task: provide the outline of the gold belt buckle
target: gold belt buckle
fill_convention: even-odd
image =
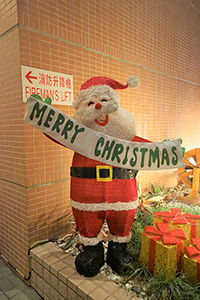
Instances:
[[[102,165],[97,165],[96,168],[96,180],[100,182],[108,182],[112,181],[113,174],[113,170],[112,166]],[[103,178],[105,177],[100,177],[100,170],[103,170],[101,169],[105,169],[109,171],[109,177]]]

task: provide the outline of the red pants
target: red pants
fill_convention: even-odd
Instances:
[[[137,190],[136,179],[114,179],[109,182],[99,182],[94,179],[71,177],[71,203],[73,212],[77,227],[81,237],[86,238],[96,238],[100,232],[105,219],[108,225],[111,236],[113,239],[117,239],[122,242],[127,240],[133,223],[137,205]],[[96,167],[96,165],[106,165],[104,164],[87,158],[79,154],[75,153],[72,166],[75,167]]]

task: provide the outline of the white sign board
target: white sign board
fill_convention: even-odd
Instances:
[[[150,143],[141,143],[128,141],[115,138],[93,130],[79,123],[55,108],[47,104],[32,97],[28,97],[27,106],[24,118],[24,122],[38,129],[63,145],[87,157],[104,163],[108,165],[124,168],[139,170],[158,170],[184,167],[182,152],[179,139],[164,142]]]
[[[71,75],[60,73],[50,71],[31,67],[21,65],[21,70],[22,83],[23,95],[23,102],[26,102],[26,99],[33,94],[39,94],[43,100],[47,97],[51,97],[52,101],[52,104],[65,105],[72,105],[73,97],[73,76]]]

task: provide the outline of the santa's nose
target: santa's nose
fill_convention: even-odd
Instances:
[[[95,104],[95,108],[98,109],[100,109],[102,106],[102,104],[98,102],[98,103]]]

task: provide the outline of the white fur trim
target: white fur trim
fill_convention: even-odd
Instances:
[[[136,88],[140,86],[140,81],[138,77],[136,76],[132,76],[128,78],[127,83],[128,87],[131,88]]]
[[[110,86],[106,85],[95,85],[97,86],[92,86],[84,90],[80,90],[75,100],[73,101],[72,105],[75,110],[77,110],[78,106],[79,103],[83,100],[89,97],[99,97],[103,95],[103,94],[107,94],[109,95],[111,99],[117,99],[115,100],[119,101],[119,94],[113,89]]]
[[[91,204],[76,202],[71,199],[70,202],[70,203],[72,207],[81,211],[95,212],[96,211],[105,211],[109,210],[120,211],[126,211],[130,210],[135,209],[137,208],[139,204],[139,200],[138,199],[134,201],[130,202],[125,202],[107,203],[91,203]]]
[[[92,246],[96,245],[100,242],[103,241],[103,233],[102,235],[101,231],[97,237],[87,238],[89,237],[84,237],[79,234],[80,242],[85,246]]]
[[[130,241],[131,237],[131,232],[129,235],[124,237],[114,236],[111,234],[110,233],[108,239],[110,243],[110,241],[111,241],[119,243],[128,243]]]

